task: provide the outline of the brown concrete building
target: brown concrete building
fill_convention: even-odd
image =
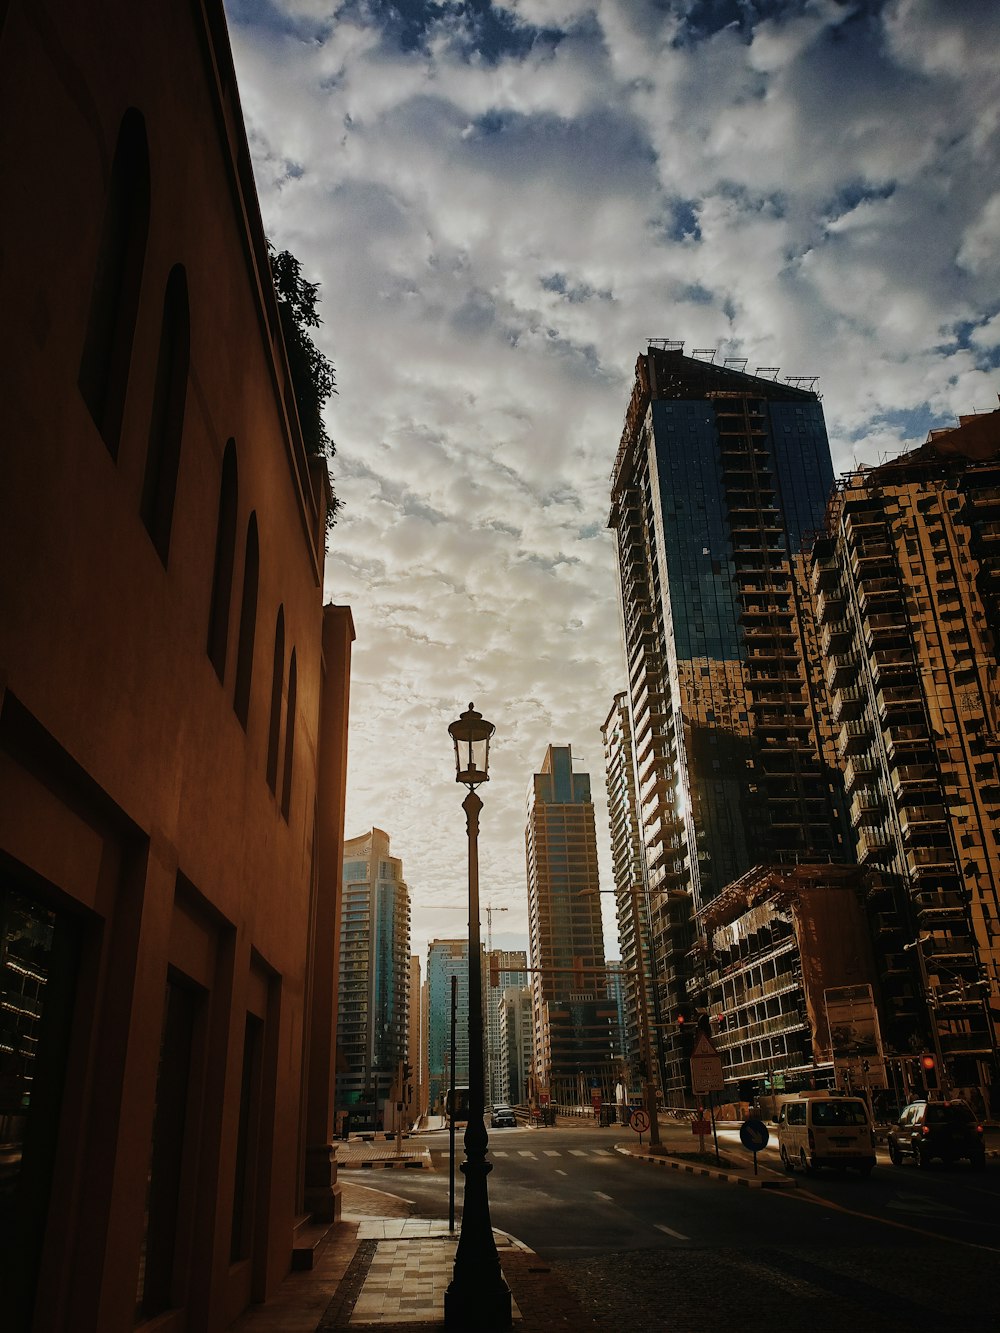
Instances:
[[[842,480],[831,502],[827,534],[813,551],[813,584],[827,664],[826,669],[860,864],[869,872],[868,902],[873,937],[878,947],[884,1037],[906,1086],[924,1091],[914,1055],[923,1051],[938,1062],[934,1081],[956,1095],[997,1099],[996,1055],[1000,1026],[1000,698],[997,647],[1000,636],[1000,411],[962,418],[956,429],[933,432],[925,445],[877,468],[860,469]]]
[[[5,191],[0,268],[2,422],[0,497],[0,1253],[5,1267],[0,1317],[6,1330],[222,1329],[284,1276],[298,1247],[307,1262],[310,1219],[336,1219],[339,1199],[331,1153],[336,916],[341,867],[351,618],[348,609],[321,606],[328,488],[325,460],[305,455],[287,367],[220,0],[161,6],[13,1],[0,7],[0,120]]]

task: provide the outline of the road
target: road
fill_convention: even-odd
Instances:
[[[924,1327],[973,1333],[1000,1327],[997,1284],[1000,1267],[1000,1163],[977,1175],[963,1165],[952,1169],[892,1168],[884,1157],[869,1181],[852,1174],[797,1178],[794,1190],[754,1190],[649,1165],[613,1151],[626,1132],[620,1129],[491,1130],[490,1206],[494,1226],[508,1231],[554,1265],[596,1314],[626,1328],[667,1333],[711,1333],[758,1324],[817,1333],[843,1329],[911,1333]],[[431,1149],[434,1172],[395,1172],[377,1185],[412,1201],[421,1215],[448,1217],[447,1135],[433,1134],[423,1140]],[[460,1225],[463,1177],[457,1173],[456,1194]]]

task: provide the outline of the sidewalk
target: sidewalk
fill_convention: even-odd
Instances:
[[[444,1293],[452,1278],[458,1232],[449,1233],[447,1221],[413,1218],[411,1205],[391,1192],[392,1179],[382,1176],[379,1189],[358,1181],[360,1170],[386,1165],[429,1166],[428,1149],[405,1149],[397,1159],[395,1143],[353,1140],[337,1145],[343,1211],[342,1222],[332,1229],[311,1270],[289,1274],[271,1300],[246,1312],[233,1326],[234,1333],[332,1333],[336,1330],[382,1329],[384,1333],[439,1333],[443,1328]],[[598,1327],[546,1263],[514,1237],[494,1230],[502,1272],[512,1294],[515,1333],[569,1333]],[[723,1166],[688,1160],[699,1148],[687,1121],[660,1122],[661,1153],[651,1155],[647,1135],[639,1137],[620,1124],[605,1128],[609,1147],[654,1166],[683,1170],[747,1185],[754,1181],[751,1153],[741,1159],[730,1145],[720,1150]],[[760,1165],[758,1181],[775,1180],[784,1187],[794,1182]],[[594,1128],[594,1123],[585,1118],[558,1122],[560,1128]],[[545,1138],[545,1127],[531,1132]]]

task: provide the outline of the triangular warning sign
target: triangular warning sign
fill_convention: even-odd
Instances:
[[[713,1044],[709,1035],[703,1031],[699,1031],[695,1044],[691,1053],[691,1058],[700,1057],[719,1057],[719,1053]]]

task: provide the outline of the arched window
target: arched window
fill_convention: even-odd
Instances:
[[[252,513],[248,523],[246,545],[234,697],[234,709],[243,727],[247,727],[254,655],[259,568],[258,532],[256,514]]]
[[[293,647],[290,658],[286,710],[284,757],[281,806],[284,818],[288,821],[291,800],[297,683],[296,652]]]
[[[139,111],[131,107],[122,118],[111,172],[78,383],[91,414],[111,454],[117,458],[138,309],[150,213],[150,179],[148,147],[144,119]]]
[[[283,607],[278,608],[275,631],[272,682],[266,772],[267,782],[273,794],[276,790],[279,755],[282,689],[284,666],[284,622]]]
[[[187,283],[183,266],[175,265],[170,272],[166,286],[141,509],[143,521],[165,566],[167,562],[181,446],[190,352],[190,327]]]
[[[227,443],[223,460],[207,649],[209,656],[220,682],[224,680],[227,655],[237,523],[238,479],[235,441],[231,438]]]

